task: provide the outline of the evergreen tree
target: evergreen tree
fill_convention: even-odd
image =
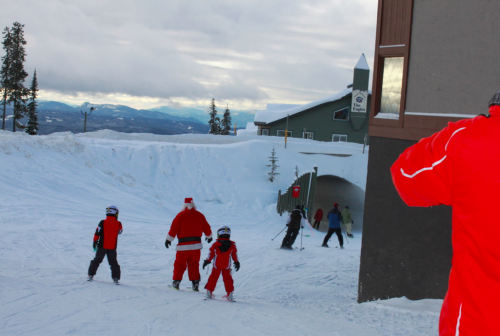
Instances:
[[[5,122],[6,114],[7,98],[9,90],[10,84],[9,80],[9,76],[11,60],[11,51],[12,37],[10,29],[6,27],[3,32],[4,37],[2,42],[3,48],[6,52],[2,59],[2,66],[0,72],[0,84],[2,88],[2,99],[3,113],[2,118],[3,120],[2,125],[2,129],[5,130]]]
[[[209,108],[209,112],[210,118],[208,123],[210,128],[209,133],[210,134],[220,134],[220,120],[218,116],[217,118],[217,112],[215,103],[215,99],[213,98],[211,102],[211,104]]]
[[[299,177],[299,170],[297,165],[296,167],[295,173],[297,180]]]
[[[38,125],[39,127],[38,120],[38,113],[36,109],[38,105],[36,101],[37,96],[38,86],[36,74],[36,69],[33,76],[32,83],[30,89],[30,99],[29,97],[30,102],[27,106],[27,114],[29,118],[27,126],[25,132],[31,135],[37,135],[37,131],[39,130]]]
[[[13,105],[13,132],[16,132],[16,127],[22,129],[26,127],[18,121],[26,115],[26,101],[30,91],[24,87],[24,82],[28,74],[24,69],[24,65],[26,54],[24,46],[27,43],[24,38],[24,26],[18,22],[15,22],[11,30],[11,39],[10,50],[11,59],[10,68],[8,72],[9,81],[9,85],[5,87],[8,91],[7,96],[7,103]]]
[[[266,165],[267,167],[271,167],[271,172],[268,173],[269,177],[268,179],[272,182],[274,181],[276,175],[280,175],[280,174],[276,172],[276,171],[279,166],[275,164],[278,160],[276,157],[276,152],[274,146],[273,147],[272,151],[272,155],[270,158],[269,156],[271,164],[270,165]]]
[[[228,135],[230,134],[231,126],[231,118],[230,111],[227,105],[227,107],[223,116],[223,119],[222,119],[220,128],[221,132],[220,134],[224,135]]]

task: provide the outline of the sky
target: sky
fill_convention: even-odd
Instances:
[[[353,69],[362,53],[366,55],[369,66],[372,70],[378,0],[242,0],[238,1],[220,0],[142,0],[29,0],[13,1],[3,0],[0,21],[1,28],[12,25],[16,20],[24,24],[27,56],[25,68],[30,75],[25,83],[28,87],[35,67],[40,90],[39,95],[40,100],[55,100],[79,105],[84,102],[118,104],[144,109],[158,106],[183,107],[206,107],[214,97],[218,106],[226,105],[235,110],[265,109],[266,103],[304,104],[339,92],[352,82]]]

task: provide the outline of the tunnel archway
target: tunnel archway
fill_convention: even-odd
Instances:
[[[327,214],[332,209],[335,202],[340,204],[340,208],[341,212],[347,204],[348,205],[353,218],[354,224],[352,228],[353,233],[357,232],[361,232],[362,228],[364,208],[365,193],[361,188],[346,180],[337,176],[329,175],[317,176],[316,188],[314,196],[313,211],[313,217],[319,207],[323,209],[324,216],[320,226],[320,231],[325,232],[328,230],[328,223]],[[312,223],[315,221],[312,218]]]

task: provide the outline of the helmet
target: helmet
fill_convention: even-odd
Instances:
[[[337,208],[339,207],[339,203],[334,203],[334,207]]]
[[[117,216],[119,212],[118,208],[116,206],[112,205],[106,208],[106,215],[115,215]]]
[[[224,225],[222,226],[217,230],[217,234],[218,236],[223,235],[230,235],[231,233],[231,231],[229,227]]]

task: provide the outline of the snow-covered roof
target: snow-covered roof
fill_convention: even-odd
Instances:
[[[352,87],[347,89],[343,90],[334,95],[309,103],[303,105],[299,105],[291,108],[287,108],[279,110],[273,109],[269,110],[266,106],[266,110],[261,111],[257,111],[255,116],[254,123],[270,123],[280,119],[286,118],[288,114],[289,115],[293,115],[323,104],[336,101],[352,93]],[[267,104],[275,108],[277,105],[281,105],[285,106],[289,104]]]
[[[371,70],[370,69],[366,60],[364,53],[363,53],[357,63],[354,69],[369,70]]]

